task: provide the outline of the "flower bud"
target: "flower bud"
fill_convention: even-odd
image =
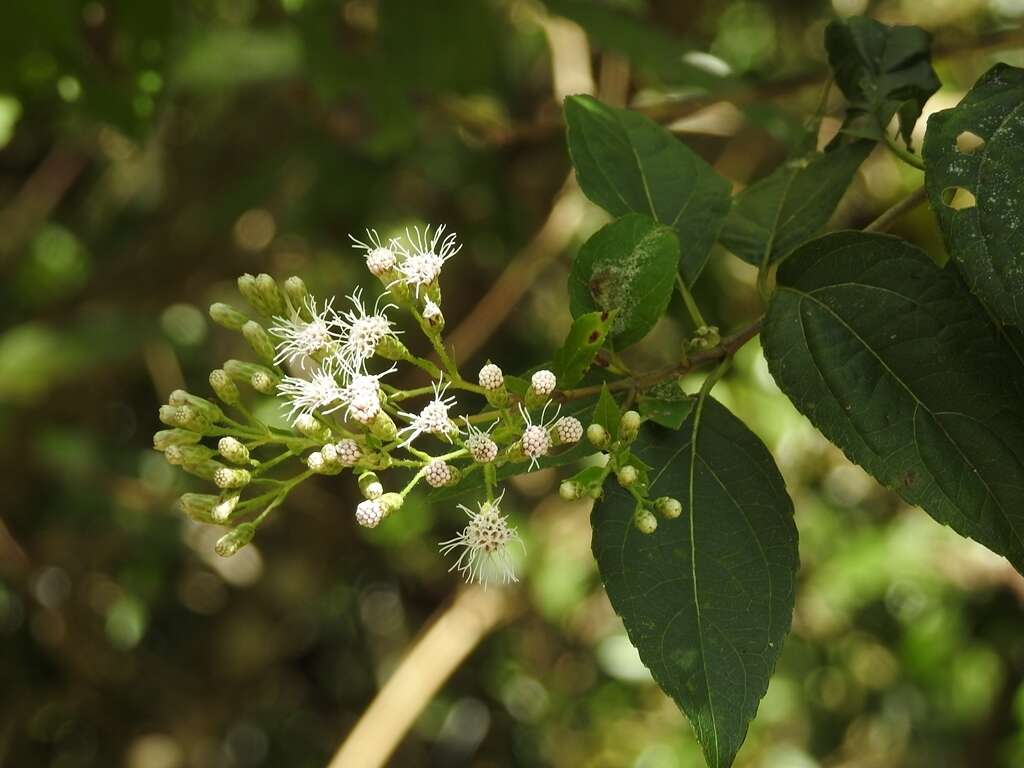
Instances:
[[[245,487],[251,480],[251,475],[248,470],[235,468],[221,467],[214,472],[213,480],[218,487],[224,489],[233,489]]]
[[[664,496],[655,500],[654,505],[657,512],[668,519],[674,519],[679,517],[682,513],[682,506],[679,500],[672,497]]]
[[[249,463],[250,457],[249,451],[244,444],[235,438],[230,436],[225,436],[220,439],[218,443],[218,451],[221,456],[233,464],[244,465]]]
[[[216,453],[211,449],[202,445],[175,445],[167,448],[165,452],[165,457],[169,464],[182,467],[188,469],[192,466],[199,465],[213,457]]]
[[[357,463],[363,455],[362,449],[354,440],[348,439],[344,439],[336,444],[335,449],[340,463],[344,466],[351,466]]]
[[[251,375],[250,384],[254,390],[262,394],[271,395],[275,393],[279,380],[276,376],[268,371],[257,371]]]
[[[194,432],[178,428],[161,430],[153,434],[153,444],[155,449],[159,451],[165,451],[172,446],[193,445],[197,443],[202,439],[202,435]]]
[[[631,465],[626,465],[619,468],[616,472],[617,479],[620,485],[624,487],[630,487],[638,480],[638,473],[635,467]]]
[[[424,478],[429,485],[434,488],[439,488],[451,483],[453,479],[453,468],[443,461],[439,459],[435,459],[428,464],[424,470]]]
[[[537,371],[532,375],[531,380],[530,390],[538,396],[546,399],[554,390],[557,386],[557,382],[555,374],[548,370],[542,369]]]
[[[215,404],[211,401],[179,389],[172,392],[169,400],[170,404],[177,406],[186,406],[191,408],[196,412],[204,419],[212,424],[220,422],[224,416],[223,411]]]
[[[721,340],[719,330],[716,326],[701,326],[695,330],[694,336],[690,340],[688,345],[689,349],[694,351],[710,349],[718,346]]]
[[[377,499],[383,495],[383,487],[375,473],[367,471],[361,474],[358,479],[358,483],[360,490],[366,499]]]
[[[272,340],[264,327],[255,321],[248,321],[242,328],[243,335],[256,355],[264,361],[268,363],[273,363],[276,353],[273,341]]]
[[[237,281],[238,288],[240,292],[254,310],[263,316],[270,317],[274,314],[270,306],[265,302],[262,294],[257,285],[257,280],[253,275],[246,273],[239,277]]]
[[[375,353],[382,358],[390,360],[406,360],[410,358],[411,354],[405,345],[394,335],[389,333],[383,336],[375,348]]]
[[[236,384],[227,373],[227,372],[219,368],[210,372],[209,379],[210,385],[217,397],[223,402],[228,405],[236,407],[240,405],[241,401],[240,393]]]
[[[381,496],[376,500],[384,511],[385,516],[400,510],[404,502],[404,498],[399,493],[389,492]]]
[[[574,480],[564,480],[559,487],[559,494],[562,499],[568,501],[577,500],[583,496],[584,492],[583,486],[578,482]]]
[[[225,361],[222,367],[229,376],[237,382],[248,383],[253,374],[262,370],[268,370],[263,366],[248,362],[232,359]]]
[[[251,542],[256,532],[256,526],[252,523],[242,523],[227,533],[218,540],[215,545],[215,550],[218,555],[222,557],[229,557]]]
[[[216,522],[212,516],[212,511],[218,502],[218,497],[214,495],[190,493],[186,493],[178,499],[177,506],[181,511],[196,522],[211,524]]]
[[[593,423],[587,427],[586,434],[589,441],[594,447],[602,450],[608,447],[610,439],[606,429],[601,424]]]
[[[379,502],[373,499],[368,499],[358,503],[355,514],[356,521],[362,526],[370,528],[375,528],[386,515],[386,511]]]
[[[220,470],[227,469],[223,464],[211,458],[204,460],[183,460],[180,466],[185,471],[193,475],[206,480],[215,480],[216,475]]]
[[[284,281],[284,292],[294,311],[301,313],[304,308],[309,297],[309,292],[303,280],[297,276],[291,276]]]
[[[431,300],[428,299],[424,307],[422,314],[423,318],[434,331],[439,332],[443,330],[445,323],[445,319],[439,306]]]
[[[633,520],[635,526],[641,533],[650,534],[656,530],[658,524],[655,516],[650,511],[643,507],[638,507],[634,515]]]
[[[164,405],[159,408],[159,419],[166,425],[198,433],[204,433],[210,426],[210,422],[189,405],[176,406],[170,405]]]
[[[626,442],[632,442],[637,436],[642,419],[639,413],[634,410],[627,410],[622,414],[620,422],[619,433],[621,439]]]
[[[577,418],[570,416],[565,416],[557,420],[550,431],[554,445],[569,444],[577,443],[583,437],[583,428],[581,423]]]
[[[284,315],[286,312],[285,302],[276,282],[270,274],[262,273],[256,277],[256,288],[269,311],[270,315],[274,316],[279,315]]]
[[[293,424],[294,428],[301,434],[310,439],[321,443],[325,443],[331,438],[331,432],[329,428],[310,413],[301,413],[295,420]]]
[[[398,431],[394,422],[388,414],[381,409],[367,425],[371,434],[384,442],[393,441],[397,435]]]
[[[240,493],[235,491],[222,496],[214,506],[211,512],[213,520],[219,523],[225,522],[230,516],[237,505],[240,498]]]
[[[236,331],[240,331],[249,318],[245,315],[230,305],[225,303],[218,302],[211,305],[209,309],[209,315],[214,322],[223,327],[229,330]]]

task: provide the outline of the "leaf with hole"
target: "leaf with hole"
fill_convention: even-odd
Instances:
[[[1021,406],[1024,363],[981,304],[973,297],[954,268],[938,269],[919,249],[895,237],[857,232],[839,232],[808,242],[782,263],[763,333],[764,352],[773,377],[796,406],[823,434],[883,484],[945,525],[1007,557],[1018,570],[1024,571],[1024,411]]]
[[[843,129],[853,135],[879,139],[894,115],[898,116],[900,134],[909,147],[913,129],[927,101],[939,87],[940,83],[930,63],[931,35],[923,29],[913,26],[889,26],[865,17],[856,16],[843,21],[832,21],[825,30],[825,45],[836,82],[849,102],[848,114]]]
[[[939,220],[947,248],[971,288],[1002,321],[1024,327],[1024,187],[1020,175],[1024,165],[1024,69],[998,64],[980,79],[958,106],[931,115],[924,144],[925,180],[931,206]]]
[[[585,313],[576,317],[564,343],[554,356],[552,366],[560,388],[571,387],[578,383],[590,367],[597,353],[605,341],[616,314],[616,310]]]
[[[657,224],[647,216],[630,214],[610,223],[597,232],[582,246],[573,262],[569,278],[570,311],[575,319],[596,311],[616,312],[610,323],[610,335],[617,348],[621,349],[639,340],[648,333],[668,307],[674,289],[679,260],[679,243],[672,229]]]
[[[710,397],[695,405],[679,432],[646,425],[632,449],[649,467],[650,497],[671,496],[681,501],[685,513],[675,520],[661,519],[652,535],[641,534],[632,523],[635,499],[615,482],[606,482],[606,496],[592,511],[593,550],[610,602],[623,621],[629,636],[657,683],[688,716],[710,767],[723,768],[731,765],[766,689],[791,621],[798,556],[792,503],[776,466],[766,447],[734,415]]]
[[[824,153],[785,164],[768,176],[758,181],[737,195],[720,237],[722,244],[740,258],[754,265],[769,264],[783,257],[818,232],[828,221],[861,164],[874,147],[874,141],[859,140],[848,144],[842,144]]]
[[[658,223],[675,229],[682,247],[680,271],[688,285],[693,285],[704,266],[730,206],[730,185],[702,159],[663,127],[635,111],[611,108],[588,96],[574,96],[566,98],[565,107],[569,150],[580,187],[588,198],[616,217],[632,212],[645,214]]]

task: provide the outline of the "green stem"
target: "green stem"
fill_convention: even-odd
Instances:
[[[918,156],[899,144],[895,138],[889,135],[888,131],[883,131],[884,139],[887,146],[895,155],[909,165],[920,170],[924,170],[924,164],[922,159]]]
[[[677,272],[676,277],[676,281],[678,289],[689,314],[696,327],[703,327],[707,325],[692,295],[681,276]]]

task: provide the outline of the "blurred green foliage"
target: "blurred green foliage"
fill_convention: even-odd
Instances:
[[[454,327],[544,222],[569,169],[541,3],[524,0],[96,0],[53,3],[7,0],[0,8],[0,450],[4,490],[0,531],[0,765],[35,767],[322,766],[421,628],[457,587],[435,549],[462,514],[454,506],[417,500],[374,532],[352,525],[353,490],[327,477],[301,488],[257,543],[229,561],[215,558],[209,532],[186,524],[170,505],[190,485],[149,447],[157,403],[182,382],[204,391],[206,373],[240,350],[206,320],[205,305],[232,297],[231,279],[241,271],[301,274],[320,295],[346,292],[366,277],[346,233],[444,220],[467,245],[444,277],[447,322]],[[1024,764],[1024,585],[1005,562],[958,538],[879,488],[817,435],[774,388],[758,350],[748,347],[716,395],[758,431],[778,458],[797,508],[802,568],[794,628],[738,766],[1015,766]],[[519,619],[486,639],[425,711],[393,759],[399,766],[699,766],[701,754],[682,716],[654,686],[602,594],[590,553],[587,508],[557,501],[554,473],[518,482],[513,512],[529,543]],[[693,100],[735,102],[731,125],[681,126],[680,138],[738,185],[761,177],[802,140],[802,116],[815,110],[823,71],[821,32],[829,17],[867,10],[858,0],[690,2],[548,0],[550,11],[583,26],[590,42],[589,60],[606,88],[626,66],[631,103],[672,110]],[[930,104],[948,107],[996,58],[1022,64],[1020,49],[994,53],[990,40],[1024,12],[1020,2],[882,0],[869,10],[889,22],[921,24],[936,35],[944,84]],[[590,208],[581,230],[481,353],[512,369],[547,357],[570,327],[565,295],[568,256],[601,218]],[[832,223],[859,226],[921,180],[878,153],[867,161]],[[748,267],[716,250],[697,290],[726,299],[713,311],[725,329],[756,315],[759,303]],[[633,354],[638,364],[655,363],[682,338],[676,321],[663,321]],[[901,221],[901,233],[942,258],[929,212],[922,209]]]

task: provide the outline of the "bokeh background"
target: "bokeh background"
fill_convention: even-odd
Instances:
[[[998,60],[1022,65],[1021,0],[733,0],[722,2],[655,0],[4,0],[0,16],[0,764],[14,768],[323,766],[434,616],[451,611],[459,586],[435,550],[460,522],[457,509],[417,499],[374,532],[353,525],[354,492],[349,477],[322,478],[300,487],[250,547],[228,561],[211,553],[217,532],[184,521],[172,502],[194,484],[149,447],[158,405],[179,385],[206,395],[208,370],[245,352],[240,338],[208,323],[204,309],[213,300],[236,300],[232,279],[243,271],[302,275],[317,295],[340,295],[368,279],[347,233],[445,221],[466,245],[442,276],[448,329],[472,371],[487,356],[513,371],[549,357],[569,326],[564,289],[568,261],[581,241],[605,220],[573,187],[560,119],[560,97],[585,90],[653,114],[739,187],[771,169],[799,144],[826,77],[821,33],[829,18],[865,11],[886,22],[920,24],[935,33],[936,69],[945,83],[928,110],[952,106],[981,72]],[[771,768],[1024,765],[1024,583],[1002,559],[958,538],[884,491],[820,438],[775,388],[753,344],[715,393],[753,426],[774,452],[796,503],[802,564],[793,631],[737,766]],[[588,508],[557,501],[555,474],[542,471],[516,484],[508,502],[530,546],[520,586],[485,597],[496,623],[423,710],[391,760],[395,766],[701,766],[700,752],[685,721],[645,672],[604,596],[589,550]],[[861,169],[832,226],[861,226],[922,182],[918,173],[878,151]],[[697,288],[700,300],[725,331],[760,312],[750,268],[719,250]],[[686,330],[676,309],[630,357],[640,366],[673,356]],[[899,221],[899,232],[944,259],[930,212],[922,208]],[[835,130],[842,105],[833,92],[820,138]]]

